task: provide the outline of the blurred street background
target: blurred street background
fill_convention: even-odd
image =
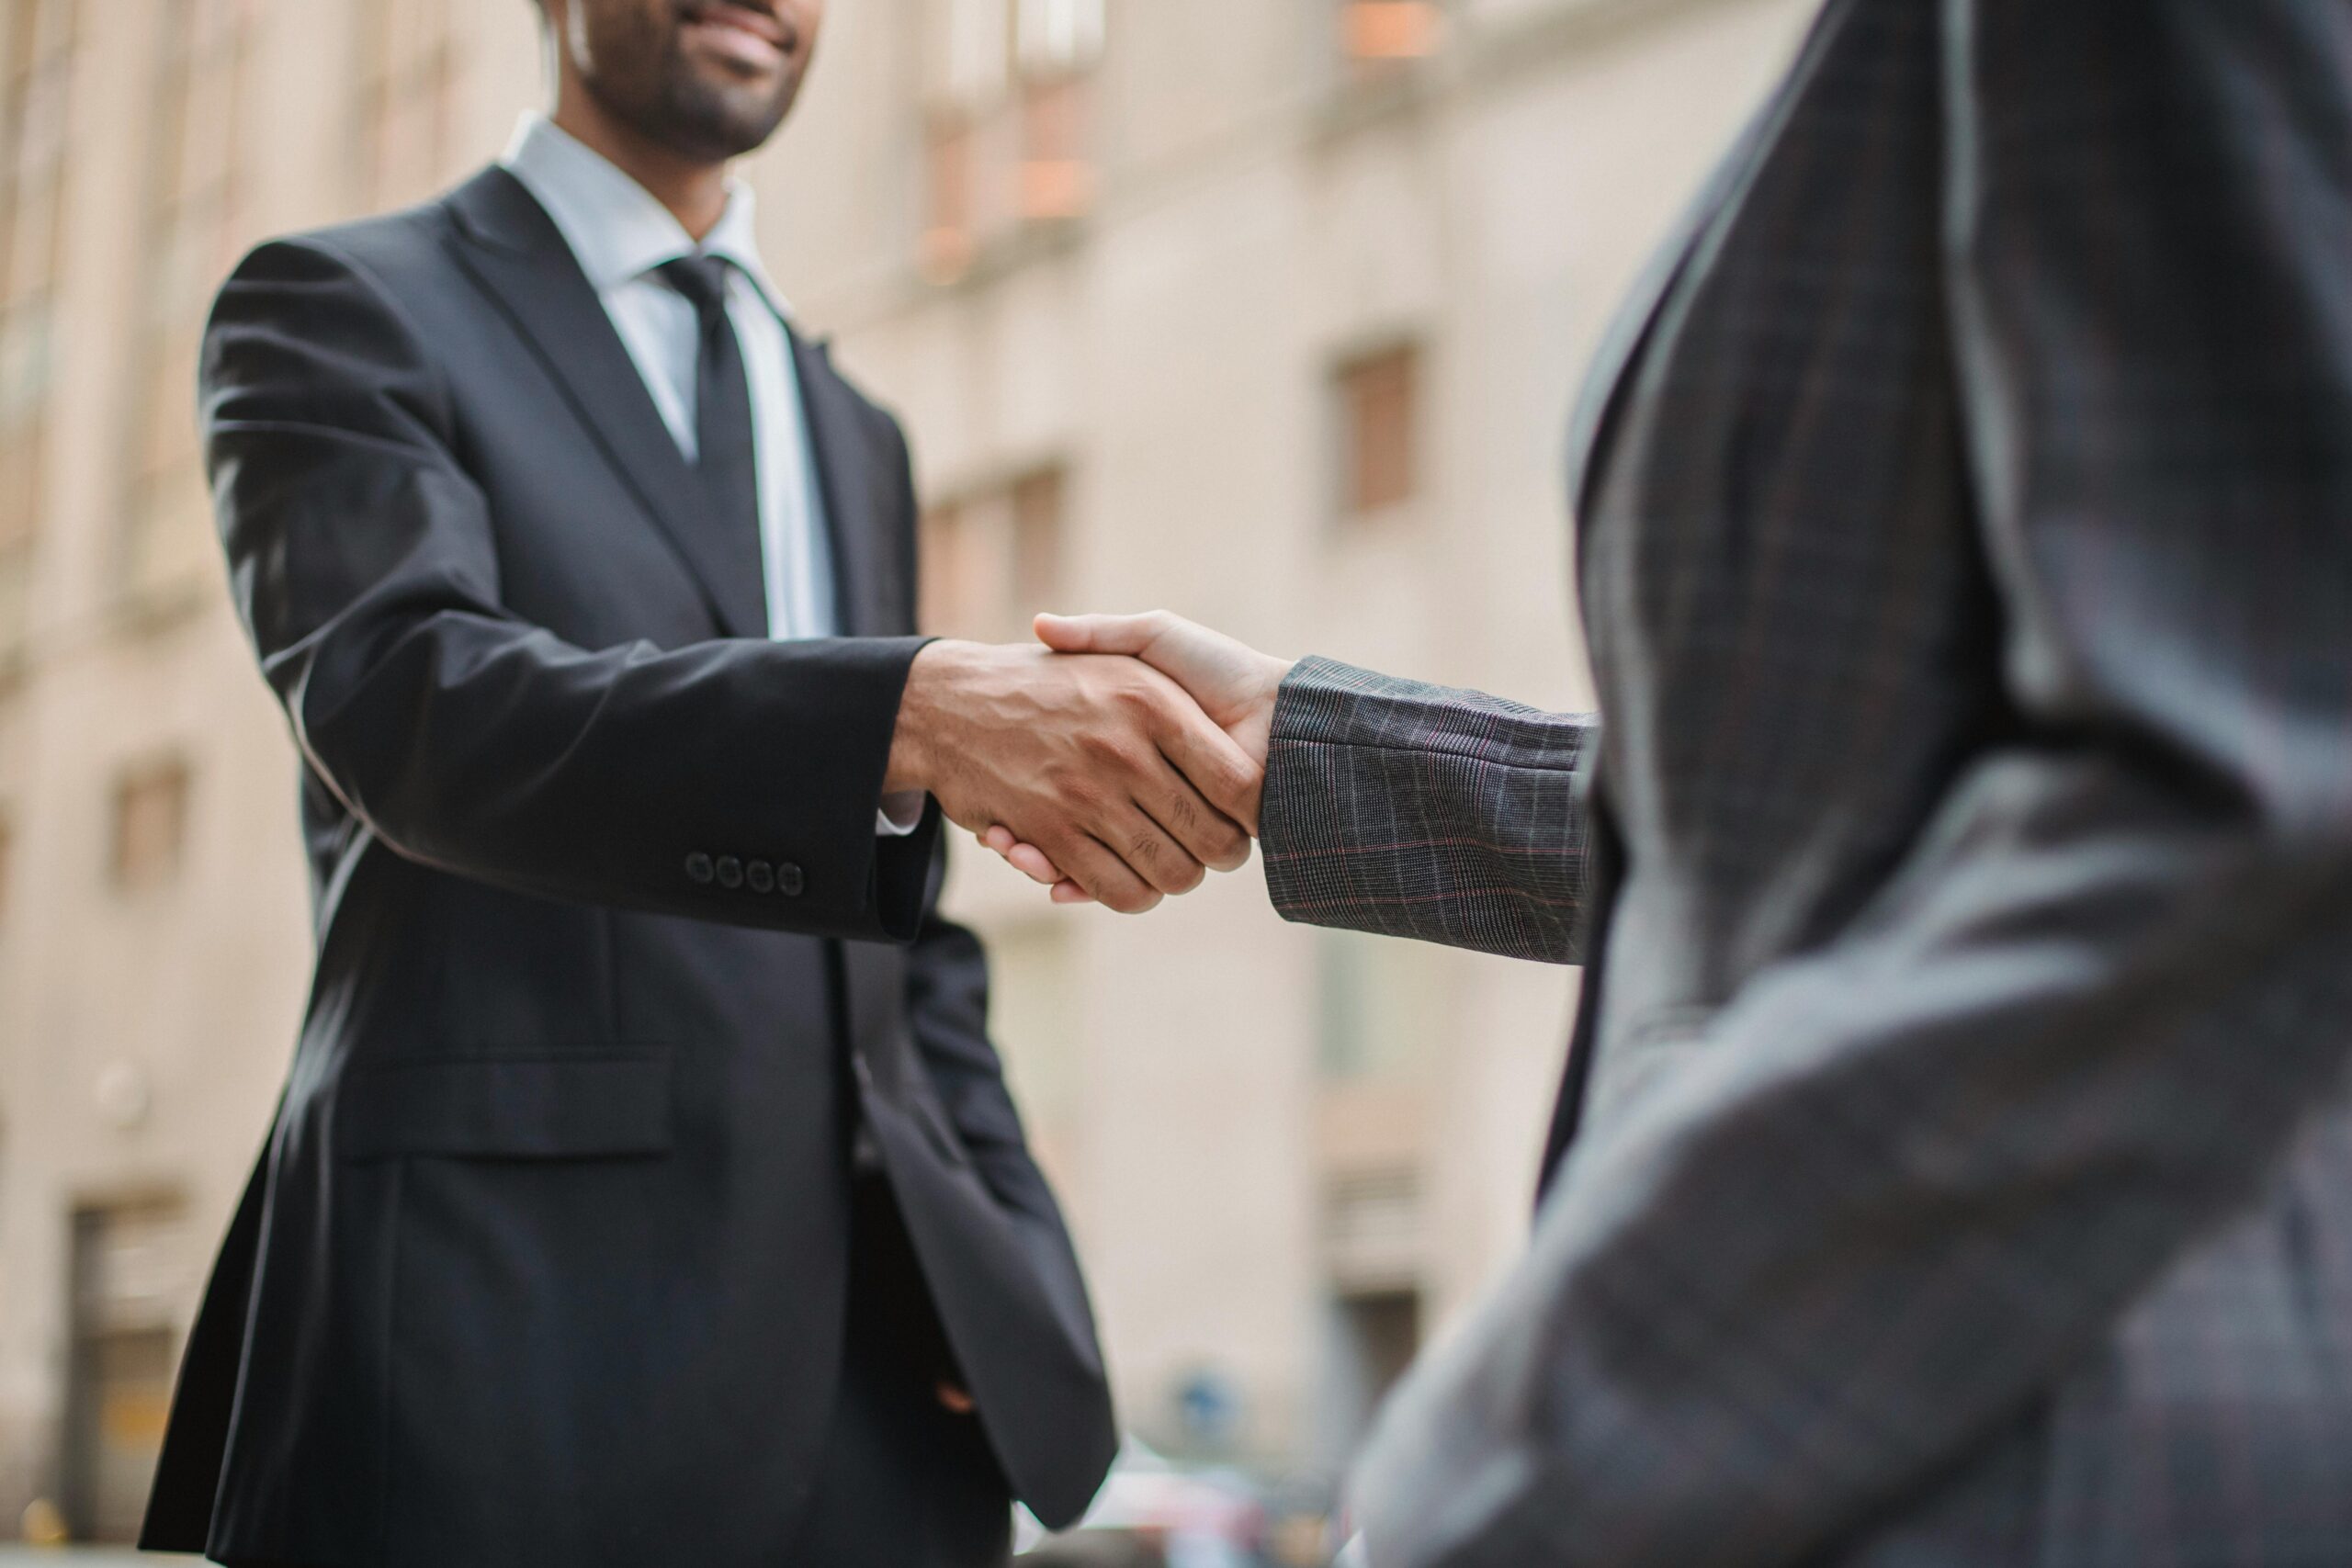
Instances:
[[[1564,707],[1579,705],[1560,479],[1566,418],[1587,353],[1646,251],[1793,44],[1806,0],[834,0],[808,94],[775,148],[752,163],[766,256],[803,323],[909,425],[924,494],[928,629],[1014,640],[1036,609],[1177,609],[1281,653],[1319,652]],[[290,746],[231,614],[197,460],[192,355],[217,281],[257,238],[424,198],[495,154],[541,85],[529,0],[0,0],[0,1534],[120,1541],[135,1529],[183,1335],[289,1056],[310,951]],[[1088,1262],[1124,1414],[1136,1438],[1102,1522],[1168,1540],[1175,1566],[1318,1561],[1315,1522],[1381,1391],[1514,1257],[1574,986],[1570,974],[1285,927],[1269,910],[1254,867],[1140,922],[1055,908],[967,842],[951,899],[990,940],[1000,976],[996,1037]]]

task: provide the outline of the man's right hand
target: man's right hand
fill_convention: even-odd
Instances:
[[[950,819],[978,835],[996,829],[1043,852],[1075,886],[1116,911],[1137,914],[1200,885],[1206,868],[1233,871],[1247,862],[1263,770],[1171,680],[1130,657],[1060,657],[1042,648],[1010,648],[940,640],[915,656],[900,707],[884,790],[928,790]]]

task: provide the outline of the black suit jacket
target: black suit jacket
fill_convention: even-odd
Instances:
[[[426,208],[262,247],[223,289],[202,356],[206,444],[236,598],[299,743],[317,919],[317,979],[281,1110],[193,1334],[149,1518],[146,1545],[300,1564],[773,1562],[790,1537],[826,1427],[842,1344],[853,1124],[868,1125],[986,1428],[1014,1491],[1050,1523],[1083,1510],[1116,1443],[1082,1280],[1055,1203],[1029,1155],[985,1032],[986,964],[976,940],[932,913],[941,855],[936,807],[911,839],[877,839],[873,822],[903,681],[914,651],[914,497],[901,433],[809,346],[794,342],[839,575],[842,639],[767,642],[761,586],[715,570],[685,466],[560,233],[516,180],[495,169]]]

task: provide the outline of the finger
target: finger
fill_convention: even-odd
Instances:
[[[1051,889],[1050,897],[1054,903],[1064,905],[1091,904],[1097,901],[1075,882],[1065,881],[1057,885]]]
[[[1190,856],[1213,870],[1229,873],[1249,863],[1251,840],[1246,830],[1211,803],[1172,761],[1163,756],[1171,764],[1156,782],[1156,790],[1140,803]]]
[[[1021,841],[1010,829],[998,823],[980,835],[981,842],[1031,879],[1049,887],[1065,880],[1061,872],[1041,850]]]
[[[1121,914],[1140,914],[1157,907],[1164,896],[1141,877],[1121,855],[1087,832],[1072,830],[1050,840],[1047,852],[1052,860],[1066,870],[1068,878],[1091,898]]]
[[[1034,881],[1050,887],[1066,880],[1061,872],[1045,853],[1034,846],[1018,842],[1004,855],[1009,863]]]
[[[1167,618],[1158,612],[1126,615],[1093,615],[1072,616],[1041,614],[1035,617],[1032,627],[1041,642],[1058,652],[1140,655],[1148,649]]]
[[[1264,774],[1239,745],[1201,712],[1197,705],[1187,700],[1170,704],[1160,733],[1156,739],[1164,755],[1216,812],[1253,838],[1258,830]],[[1244,845],[1235,864],[1248,859]]]
[[[991,827],[979,836],[981,843],[1032,879],[1050,886],[1064,879],[1042,851],[1024,843],[1009,829],[999,824]]]
[[[1206,877],[1206,866],[1185,849],[1171,832],[1138,803],[1114,809],[1108,828],[1096,828],[1096,836],[1114,850],[1127,865],[1159,893],[1182,896],[1197,888]],[[1175,786],[1173,779],[1163,782],[1161,793]]]

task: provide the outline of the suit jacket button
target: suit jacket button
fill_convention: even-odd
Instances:
[[[743,867],[740,860],[732,856],[721,856],[716,863],[716,875],[718,883],[723,887],[731,890],[738,889],[742,886],[744,878]]]
[[[746,864],[745,873],[747,886],[753,893],[765,894],[772,892],[775,886],[775,871],[770,863],[762,860],[752,860]]]
[[[805,879],[802,868],[789,862],[779,863],[775,869],[776,890],[785,897],[797,897],[804,892]]]
[[[684,864],[685,874],[691,882],[698,886],[708,886],[715,878],[715,869],[713,860],[708,854],[697,852],[687,855]]]

